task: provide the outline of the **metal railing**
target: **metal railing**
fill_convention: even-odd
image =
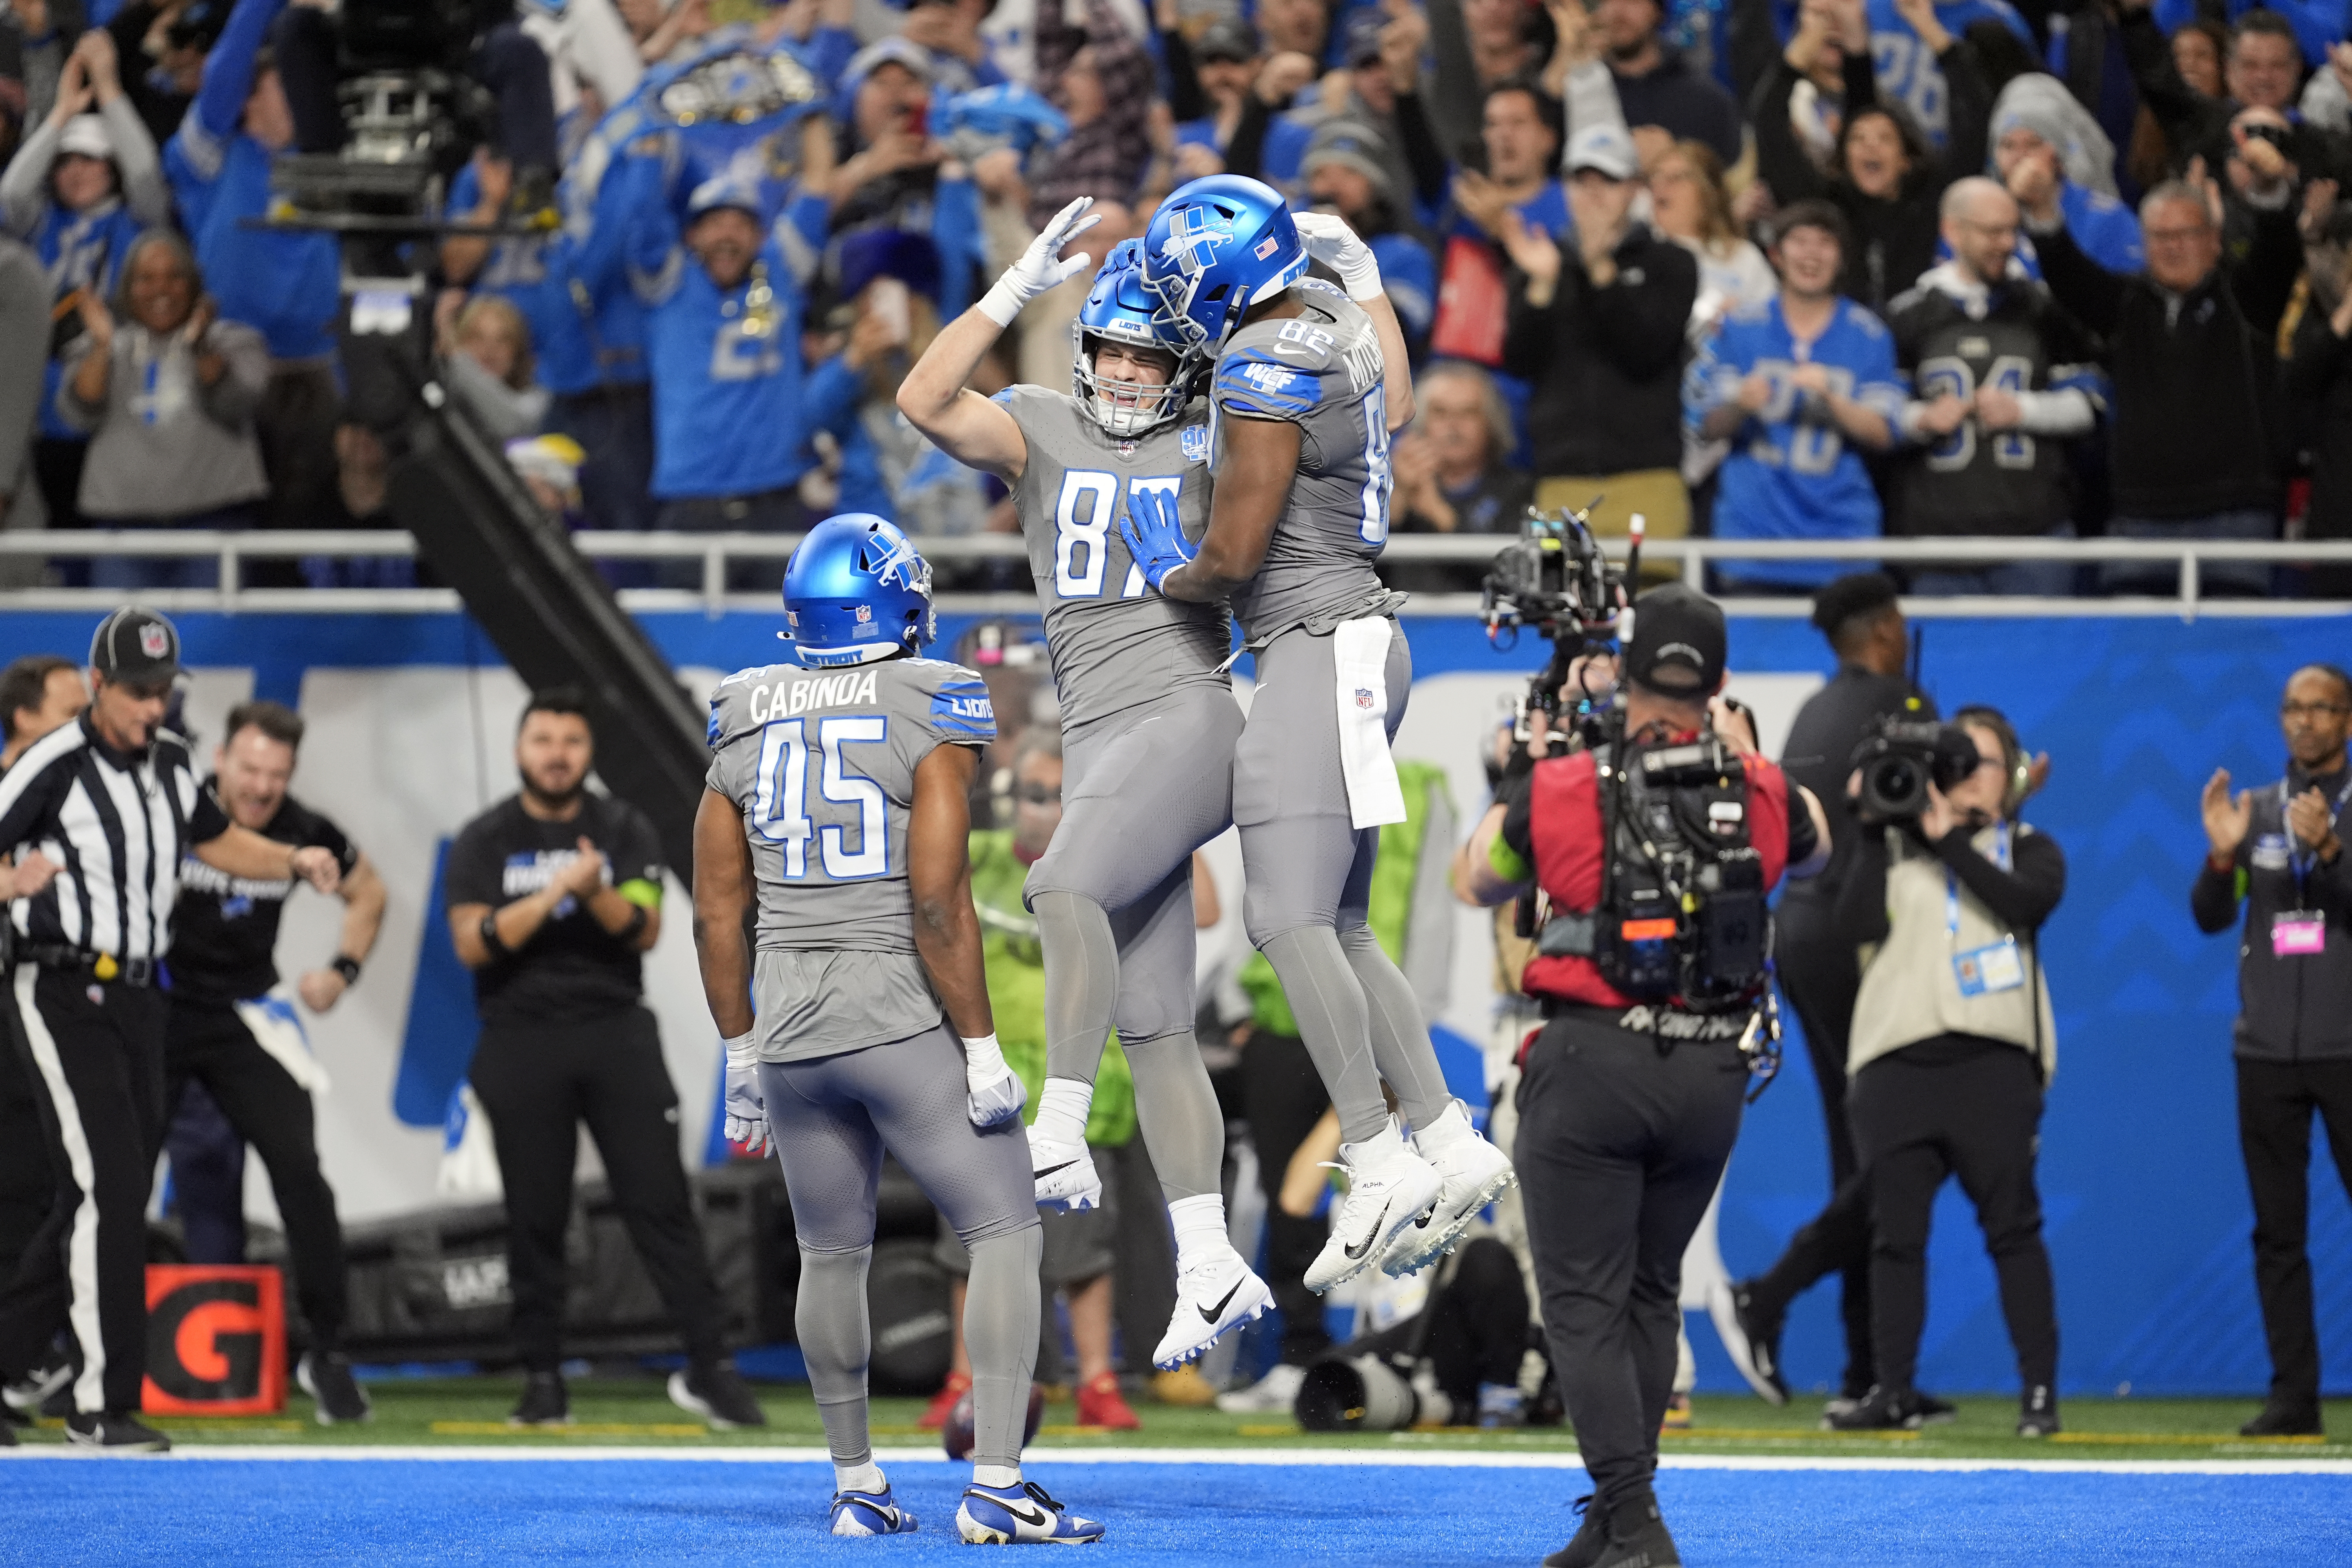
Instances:
[[[1906,611],[1921,617],[2098,617],[2326,616],[2352,614],[2352,601],[2208,596],[2202,583],[2208,563],[2352,565],[2352,541],[2264,542],[1969,538],[1966,539],[1811,541],[1650,540],[1643,563],[1675,562],[1684,580],[1704,589],[1709,563],[1817,561],[1920,564],[2147,563],[2172,568],[2178,590],[2170,595],[1906,597]],[[434,613],[460,607],[454,590],[430,588],[288,588],[248,585],[248,563],[306,557],[413,559],[416,547],[408,533],[393,531],[61,531],[0,533],[0,584],[25,573],[11,563],[97,558],[211,559],[218,586],[135,590],[0,585],[0,610],[100,610],[132,597],[160,609],[221,612]],[[729,592],[730,566],[764,562],[778,578],[800,535],[583,532],[572,536],[584,556],[600,561],[684,561],[695,563],[698,586],[625,588],[617,595],[624,607],[638,613],[772,608],[774,593]],[[1497,535],[1392,537],[1381,564],[1484,565],[1505,541]],[[924,554],[943,569],[1025,557],[1025,544],[1013,534],[922,538]],[[1025,587],[1013,592],[942,592],[939,606],[950,614],[1034,614],[1036,600]],[[1735,615],[1801,617],[1811,614],[1809,595],[1723,595],[1720,602]],[[1479,595],[1466,592],[1415,593],[1404,613],[1413,616],[1475,615]],[[1622,561],[1626,542],[1607,539],[1603,547]]]

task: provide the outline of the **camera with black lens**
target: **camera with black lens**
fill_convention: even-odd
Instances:
[[[1885,822],[1903,822],[1917,817],[1927,805],[1929,785],[1946,793],[1970,777],[1979,765],[1979,756],[1973,740],[1957,725],[1890,717],[1882,720],[1856,748],[1852,763],[1861,774],[1857,807],[1865,819]]]
[[[1611,649],[1629,598],[1624,585],[1638,567],[1640,535],[1635,531],[1626,568],[1612,566],[1588,524],[1594,499],[1585,509],[1548,512],[1529,508],[1522,537],[1496,552],[1483,581],[1481,616],[1494,647],[1504,652],[1515,647],[1521,630],[1531,629],[1553,645],[1552,658],[1534,678],[1517,710],[1514,738],[1523,746],[1529,737],[1528,718],[1536,710],[1544,713],[1554,731],[1562,728],[1559,693],[1577,656]],[[1597,721],[1597,705],[1584,702],[1572,719],[1579,727]]]

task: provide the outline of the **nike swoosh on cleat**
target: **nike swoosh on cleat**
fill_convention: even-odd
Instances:
[[[1025,1511],[996,1499],[1011,1517],[1030,1526],[1043,1528],[1047,1522],[1047,1517],[1040,1511]]]
[[[1204,1321],[1212,1323],[1215,1322],[1237,1292],[1242,1281],[1237,1279],[1214,1307],[1196,1306]]]
[[[1385,1204],[1363,1245],[1343,1247],[1344,1255],[1351,1261],[1360,1260],[1364,1257],[1376,1239],[1383,1234],[1385,1227],[1385,1216],[1392,1204],[1392,1200]]]
[[[1077,1160],[1074,1159],[1064,1163],[1033,1172],[1033,1179],[1040,1179],[1070,1168],[1078,1163]]]

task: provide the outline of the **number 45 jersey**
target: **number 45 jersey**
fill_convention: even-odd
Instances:
[[[1231,687],[1222,668],[1231,647],[1229,617],[1224,606],[1171,600],[1149,590],[1118,526],[1124,512],[1172,509],[1187,539],[1197,543],[1205,530],[1210,501],[1206,413],[1201,408],[1135,438],[1121,439],[1106,432],[1078,398],[1031,384],[1015,384],[996,395],[1024,433],[1027,460],[1013,495],[1043,615],[1063,727],[1066,732],[1188,686]]]
[[[848,668],[814,669],[793,663],[741,670],[721,681],[710,699],[709,787],[737,805],[749,843],[758,898],[755,986],[762,1059],[789,1060],[902,1038],[936,1025],[941,1012],[916,952],[908,869],[908,835],[917,767],[940,745],[985,747],[996,734],[988,692],[976,672],[953,663],[905,657]]]

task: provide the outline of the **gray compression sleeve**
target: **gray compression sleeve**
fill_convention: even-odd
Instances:
[[[972,1370],[975,1465],[1018,1466],[1040,1333],[1039,1269],[1043,1241],[1043,1226],[1033,1224],[1013,1233],[986,1238],[972,1245],[962,1329]]]
[[[1113,1020],[1119,983],[1119,957],[1108,915],[1089,898],[1066,891],[1043,891],[1031,901],[1045,958],[1046,1077],[1075,1079],[1092,1086]]]
[[[1340,929],[1339,942],[1368,1001],[1370,1047],[1380,1073],[1396,1097],[1405,1119],[1416,1131],[1429,1127],[1451,1101],[1417,998],[1410,984],[1366,924]]]
[[[797,1334],[834,1463],[845,1466],[863,1464],[871,1458],[867,1409],[867,1370],[870,1342],[866,1282],[872,1254],[870,1247],[848,1253],[821,1253],[801,1248],[802,1270],[796,1302]]]
[[[1185,1030],[1135,1043],[1121,1041],[1134,1079],[1136,1109],[1140,1130],[1165,1198],[1170,1202],[1220,1193],[1223,1145],[1223,1119],[1192,1031]]]
[[[1284,931],[1266,942],[1262,949],[1280,981],[1304,1043],[1339,1116],[1344,1142],[1360,1142],[1380,1133],[1389,1116],[1370,1045],[1367,999],[1334,929],[1327,925],[1307,925]]]

